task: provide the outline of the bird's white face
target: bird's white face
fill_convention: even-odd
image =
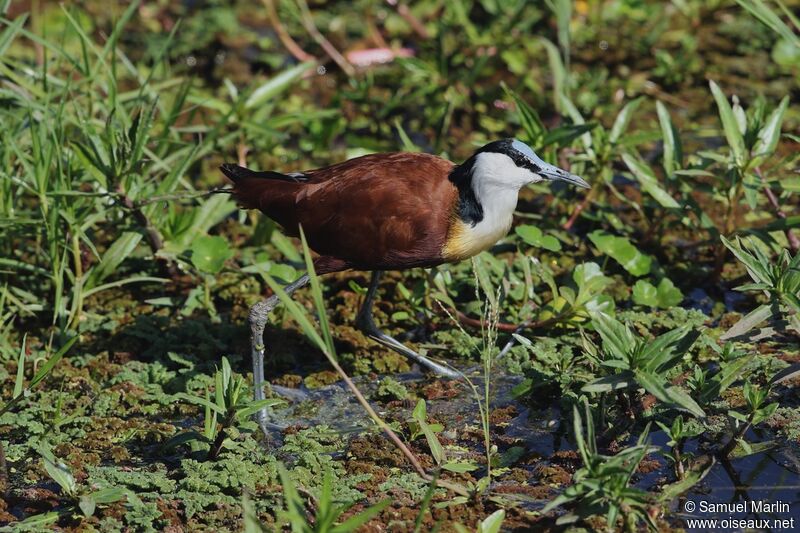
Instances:
[[[473,166],[473,179],[482,182],[488,186],[519,190],[522,186],[543,181],[564,181],[580,187],[589,188],[588,184],[581,178],[543,161],[527,144],[515,139],[509,139],[490,143],[476,153],[475,162]]]
[[[542,176],[525,167],[518,166],[510,156],[502,153],[490,152],[485,152],[477,155],[473,170],[473,180],[483,184],[505,189],[512,189],[516,191],[526,185],[539,182],[545,180]]]

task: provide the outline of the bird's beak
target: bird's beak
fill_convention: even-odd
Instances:
[[[578,176],[570,173],[555,166],[548,164],[544,164],[546,165],[539,170],[538,174],[550,181],[563,181],[582,188],[592,188],[585,180]]]

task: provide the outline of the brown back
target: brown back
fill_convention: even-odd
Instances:
[[[244,207],[257,208],[284,227],[289,234],[297,236],[300,223],[312,249],[320,254],[341,259],[352,269],[389,269],[436,265],[443,262],[441,254],[458,197],[457,188],[447,179],[454,163],[432,155],[415,153],[385,153],[367,155],[328,167],[306,172],[309,181],[296,182],[254,178],[237,180],[234,195]]]

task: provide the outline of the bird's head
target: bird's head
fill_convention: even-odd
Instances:
[[[526,144],[516,139],[504,139],[489,143],[475,152],[471,159],[472,173],[473,178],[485,181],[496,187],[519,189],[526,185],[543,181],[561,181],[584,188],[590,188],[589,184],[581,178],[544,161]]]

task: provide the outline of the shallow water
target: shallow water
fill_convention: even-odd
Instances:
[[[742,520],[778,520],[800,518],[800,456],[795,446],[778,444],[774,449],[726,462],[717,461],[702,481],[671,506],[674,524],[695,531],[716,530],[712,528],[691,527],[691,519]],[[517,414],[505,425],[502,436],[525,448],[525,457],[541,457],[536,466],[547,465],[553,452],[575,449],[567,438],[559,408],[533,409],[513,399],[511,389],[523,379],[497,368],[492,379],[492,410],[513,406]],[[299,425],[306,426],[327,425],[343,434],[359,433],[372,426],[366,414],[342,381],[322,388],[294,390],[287,406],[274,412],[271,421],[281,426]],[[459,438],[464,427],[480,427],[479,412],[474,394],[466,383],[459,383],[456,397],[426,400],[429,417],[444,425],[443,435],[469,447],[471,452],[483,453],[482,443]],[[637,487],[652,490],[673,479],[669,463],[657,456],[650,456],[661,464],[657,470],[637,476]],[[397,381],[409,387],[431,383],[423,374],[411,372],[391,376]],[[530,511],[540,509],[547,502],[522,494],[508,496]],[[367,398],[377,389],[379,381],[362,377],[354,381]],[[659,431],[651,433],[651,442],[668,452],[666,435]],[[748,512],[727,512],[718,504],[733,504],[746,501]],[[761,504],[749,502],[780,503],[776,512],[759,512]],[[749,431],[748,443],[764,441],[764,435]],[[474,376],[470,378],[482,395],[483,377]],[[687,443],[687,450],[700,455],[696,440]],[[378,402],[371,402],[382,416],[388,412]],[[531,484],[536,482],[530,465],[517,465],[531,472]],[[413,404],[405,408],[410,418]],[[760,531],[777,531],[781,529],[771,527]],[[796,527],[800,528],[800,520],[796,520]]]

